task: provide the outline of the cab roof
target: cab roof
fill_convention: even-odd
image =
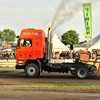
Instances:
[[[41,36],[44,37],[46,36],[46,34],[43,30],[39,29],[33,29],[27,28],[29,29],[23,29],[20,36],[18,37],[23,38],[27,38],[38,37],[36,36],[41,37]]]

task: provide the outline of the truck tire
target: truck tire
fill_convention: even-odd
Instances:
[[[80,79],[84,79],[88,78],[89,74],[89,71],[87,67],[80,66],[82,67],[77,67],[75,70],[75,77],[79,79],[80,77]]]
[[[32,63],[30,64],[28,64],[25,69],[25,72],[26,76],[32,78],[33,76],[33,78],[37,77],[39,73],[39,69],[37,65]]]

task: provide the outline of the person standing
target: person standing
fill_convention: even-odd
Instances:
[[[95,50],[92,55],[92,59],[96,59],[96,55],[97,55]]]

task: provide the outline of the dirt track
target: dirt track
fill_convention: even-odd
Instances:
[[[6,69],[8,68],[4,69],[5,68],[0,68],[0,83],[7,83],[5,84],[16,83],[14,84],[19,83],[75,83],[79,84],[77,83],[81,84],[86,83],[96,84],[100,83],[100,76],[99,78],[96,76],[91,76],[87,79],[77,79],[73,76],[69,74],[65,73],[51,73],[43,72],[43,74],[36,78],[27,78],[25,75],[24,70],[17,70],[13,68],[9,69],[11,68]]]
[[[0,100],[100,100],[100,94],[98,93],[77,93],[63,92],[47,91],[37,91],[35,90],[34,92],[34,87],[30,87],[24,86],[22,87],[18,86],[20,87],[16,86],[8,86],[10,87],[6,86],[2,86],[2,88],[0,85]]]
[[[85,83],[98,84],[100,83],[100,78],[99,78],[95,76],[90,76],[89,79],[75,79],[75,77],[69,74],[64,73],[49,73],[43,72],[43,74],[37,78],[27,78],[24,73],[24,70],[17,70],[13,68],[0,68],[0,100],[33,100],[68,100],[66,99],[73,100],[92,100],[100,100],[100,88],[96,87],[97,88],[89,87],[91,88],[83,87],[70,87],[70,83],[74,83],[81,84]],[[22,83],[63,83],[69,83],[69,87],[58,88],[54,87],[43,87],[25,86],[18,86],[8,85],[10,84],[20,84]],[[3,85],[3,84],[7,84],[7,85]]]

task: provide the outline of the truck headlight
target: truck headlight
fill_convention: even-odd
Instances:
[[[22,65],[23,64],[23,60],[19,60],[19,65]]]

